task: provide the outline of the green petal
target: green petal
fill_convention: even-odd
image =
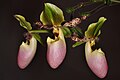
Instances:
[[[30,23],[26,21],[24,17],[20,15],[14,15],[15,18],[19,21],[21,26],[27,30],[28,30],[28,31],[32,29],[31,24]]]

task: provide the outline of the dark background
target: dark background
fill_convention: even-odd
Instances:
[[[75,5],[82,1],[83,0],[50,0],[46,1],[42,0],[1,0],[0,5],[0,80],[99,80],[99,78],[97,77],[91,72],[86,63],[84,53],[84,45],[74,48],[74,49],[71,47],[73,42],[69,39],[68,38],[66,42],[67,44],[67,54],[65,59],[61,66],[58,69],[54,70],[50,68],[46,60],[46,47],[47,46],[43,47],[40,45],[38,45],[38,48],[35,56],[30,65],[24,70],[19,69],[17,65],[17,55],[19,47],[23,39],[23,34],[25,31],[24,29],[20,27],[19,22],[12,16],[15,14],[20,14],[26,17],[27,20],[32,23],[38,21],[39,19],[39,15],[43,9],[43,3],[45,2],[49,2],[53,3],[59,7],[64,11],[66,20],[70,20],[70,15],[65,12],[66,7],[74,6]],[[114,6],[105,8],[90,17],[79,26],[84,27],[83,30],[85,30],[90,23],[95,22],[97,21],[100,16],[103,16],[107,18],[107,20],[104,25],[102,29],[102,34],[101,34],[99,43],[97,45],[102,48],[103,51],[105,52],[108,63],[109,69],[107,76],[102,80],[119,80],[120,78],[120,46],[119,48],[120,42],[120,5],[116,5]],[[45,41],[46,39],[47,35],[43,36],[42,36]],[[86,9],[88,9],[96,6],[92,6]],[[80,10],[75,13],[80,13]],[[79,15],[75,15],[76,18]]]

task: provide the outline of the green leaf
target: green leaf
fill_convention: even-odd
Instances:
[[[15,18],[19,21],[21,26],[27,30],[28,30],[28,31],[32,29],[31,24],[30,23],[26,21],[24,17],[20,15],[14,15]]]
[[[106,20],[106,18],[102,17],[98,19],[100,20],[96,23],[94,23],[90,24],[87,30],[86,32],[85,30],[85,36],[88,38],[90,38],[98,36],[99,33],[100,35],[100,30],[103,24]]]
[[[76,42],[76,43],[72,45],[72,47],[76,47],[81,45],[86,42]]]
[[[39,34],[32,34],[32,37],[33,35],[35,39],[42,45],[43,45],[43,43],[42,39]]]
[[[61,25],[61,24],[64,20],[64,18],[62,10],[53,4],[49,3],[45,3],[45,7],[40,16],[40,20],[42,21],[44,25]]]
[[[64,36],[70,36],[72,33],[68,27],[64,27],[60,28],[62,29]]]
[[[33,30],[29,31],[29,33],[49,33],[49,31],[47,30]]]

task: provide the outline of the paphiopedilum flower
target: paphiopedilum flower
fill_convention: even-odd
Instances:
[[[52,69],[53,68],[54,69],[58,67],[63,61],[65,57],[66,53],[66,45],[63,33],[60,27],[58,30],[58,36],[56,37],[55,35],[55,39],[51,39],[49,36],[47,39],[47,47],[48,45],[47,50],[47,60],[48,62]]]
[[[26,68],[29,64],[33,58],[35,54],[37,46],[37,40],[33,37],[28,41],[25,42],[27,43],[22,42],[22,44],[20,46],[18,54],[18,66],[22,69]]]
[[[88,65],[95,75],[96,75],[100,78],[104,78],[106,76],[108,69],[108,67],[104,52],[100,49],[97,50],[97,49],[93,51],[92,51],[90,42],[88,41],[85,46],[85,54],[87,62]]]

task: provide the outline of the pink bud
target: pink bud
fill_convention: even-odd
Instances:
[[[104,78],[106,76],[108,69],[108,67],[104,52],[100,49],[92,51],[91,47],[90,42],[87,42],[85,46],[85,52],[86,58],[88,65],[95,75],[96,75],[100,78]]]
[[[52,69],[53,68],[54,69],[58,67],[63,61],[65,57],[66,53],[66,45],[65,41],[64,36],[61,29],[59,27],[59,31],[58,40],[51,39],[49,36],[47,39],[48,48],[47,51],[47,60],[48,62]]]
[[[28,43],[28,41],[25,42],[27,43],[22,42],[22,44],[20,46],[18,54],[18,66],[22,69],[26,68],[29,64],[33,58],[35,54],[37,46],[37,42],[35,38],[33,36]]]

